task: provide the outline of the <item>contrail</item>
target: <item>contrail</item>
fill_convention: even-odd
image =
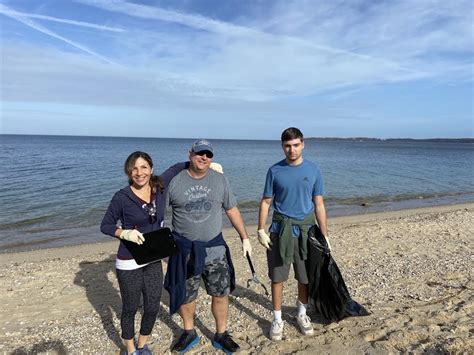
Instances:
[[[0,4],[0,12],[10,17],[17,16],[25,18],[32,18],[45,20],[67,24],[69,24],[84,27],[92,28],[105,31],[118,32],[126,32],[126,30],[119,28],[100,25],[95,24],[87,22],[65,19],[49,16],[26,13],[20,12],[6,8],[5,6]]]
[[[74,47],[79,49],[101,60],[114,65],[120,65],[99,54],[85,47],[49,30],[48,29],[13,11],[12,11],[7,7],[1,4],[0,5],[0,13],[24,24],[34,29],[52,37],[58,39],[67,43]]]

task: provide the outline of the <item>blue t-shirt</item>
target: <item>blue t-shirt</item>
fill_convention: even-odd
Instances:
[[[304,159],[301,164],[296,166],[290,165],[284,159],[270,167],[267,173],[263,197],[271,197],[274,210],[286,216],[299,220],[303,220],[305,216],[314,211],[313,196],[324,195],[324,185],[321,171],[318,165]]]

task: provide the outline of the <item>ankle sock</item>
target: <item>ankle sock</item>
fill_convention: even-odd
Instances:
[[[274,310],[273,312],[274,320],[281,322],[282,320],[282,311],[280,310]]]
[[[307,309],[308,304],[303,304],[301,301],[297,300],[298,314],[298,316],[306,315]]]

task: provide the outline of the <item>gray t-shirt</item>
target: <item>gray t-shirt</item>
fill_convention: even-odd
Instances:
[[[194,179],[189,175],[187,170],[183,170],[170,181],[168,192],[168,200],[169,204],[172,208],[172,226],[174,231],[192,241],[209,241],[218,235],[222,230],[222,212],[236,206],[237,202],[232,192],[227,179],[224,175],[209,169],[206,175],[200,179]],[[218,248],[220,255],[223,248]]]

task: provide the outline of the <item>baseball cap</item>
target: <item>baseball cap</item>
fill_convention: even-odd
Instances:
[[[213,149],[211,143],[207,140],[203,139],[199,139],[194,142],[191,148],[191,151],[195,153],[206,151],[212,153],[210,154],[212,155],[207,157],[212,158],[213,154]]]

